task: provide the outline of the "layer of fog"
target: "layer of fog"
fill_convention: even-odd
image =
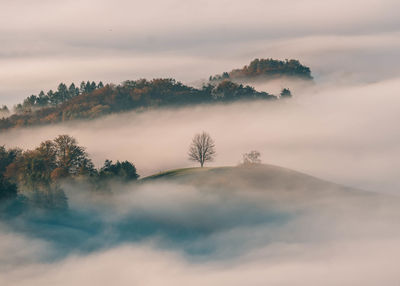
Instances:
[[[241,263],[193,265],[184,262],[180,257],[173,253],[156,251],[150,247],[146,246],[137,247],[127,246],[85,257],[72,257],[65,261],[51,265],[36,265],[10,272],[0,278],[4,284],[19,285],[130,285],[134,284],[143,285],[263,285],[324,285],[335,286],[339,285],[358,286],[396,285],[399,278],[397,262],[399,257],[398,241],[383,240],[370,242],[358,241],[331,244],[323,248],[316,246],[303,248],[295,246],[295,255],[288,255],[276,261],[268,259],[268,249],[260,249],[257,253],[244,258]],[[281,251],[287,253],[286,246],[274,246],[274,251]]]
[[[208,131],[216,141],[218,156],[213,165],[236,165],[244,152],[254,149],[261,151],[264,162],[288,167],[336,182],[364,189],[398,194],[400,142],[396,124],[399,120],[399,36],[398,1],[288,1],[171,1],[149,1],[145,4],[132,1],[44,1],[38,2],[4,0],[0,13],[0,65],[0,104],[15,104],[31,93],[55,88],[60,81],[100,80],[117,83],[127,79],[162,77],[174,77],[189,83],[246,64],[254,57],[296,58],[312,68],[317,85],[305,91],[293,84],[294,99],[280,103],[262,102],[163,110],[110,116],[94,121],[1,132],[0,143],[12,147],[34,148],[42,141],[64,133],[75,136],[99,165],[106,159],[133,160],[142,176],[167,169],[193,166],[187,160],[186,151],[193,134],[202,130]],[[78,285],[82,284],[153,285],[177,284],[202,285],[393,285],[399,282],[399,208],[397,203],[374,197],[327,197],[317,200],[311,196],[289,200],[284,196],[269,196],[251,189],[236,190],[208,189],[170,183],[159,183],[141,186],[114,186],[116,196],[104,200],[87,198],[82,190],[65,186],[69,199],[69,215],[30,213],[3,221],[0,226],[0,285]],[[276,92],[284,85],[276,83],[256,87]]]
[[[394,123],[399,121],[399,98],[396,92],[399,88],[400,79],[364,85],[352,85],[314,86],[307,89],[298,89],[293,84],[295,97],[291,100],[275,102],[250,102],[211,106],[201,106],[179,109],[163,109],[138,113],[134,112],[110,116],[87,122],[79,122],[26,129],[18,129],[0,133],[0,143],[10,147],[33,148],[43,141],[65,133],[76,137],[80,144],[86,147],[98,167],[106,160],[131,160],[137,167],[140,175],[144,176],[168,169],[194,166],[187,159],[187,149],[193,135],[203,130],[209,132],[216,142],[218,156],[211,165],[236,165],[241,159],[242,154],[253,149],[261,151],[263,162],[288,167],[339,183],[364,189],[396,193],[399,188],[398,176],[400,148],[398,132]],[[280,85],[274,82],[274,86],[258,86],[267,89],[279,89]]]
[[[208,181],[204,186],[188,183],[161,182],[142,185],[113,186],[114,196],[92,197],[76,186],[63,186],[69,198],[69,215],[30,212],[4,220],[0,226],[0,285],[69,285],[73,284],[120,285],[163,285],[167,284],[214,285],[228,284],[275,285],[392,285],[398,282],[399,238],[399,203],[397,198],[371,195],[367,193],[326,193],[324,188],[309,192],[283,192],[271,188],[253,189],[247,177],[233,189]],[[0,143],[12,147],[34,148],[42,141],[63,133],[74,135],[99,165],[105,159],[133,160],[142,176],[166,169],[193,166],[186,158],[187,148],[194,133],[206,129],[216,141],[218,156],[212,166],[236,165],[244,152],[254,149],[261,150],[263,162],[285,166],[340,183],[374,191],[398,193],[399,139],[395,124],[399,119],[397,92],[400,80],[394,79],[370,84],[329,84],[306,87],[289,82],[295,95],[293,99],[275,102],[244,102],[235,104],[158,110],[113,115],[88,122],[76,122],[36,128],[11,130],[0,134]],[[282,82],[258,85],[258,88],[280,90]]]
[[[118,83],[127,79],[162,77],[173,77],[188,83],[244,65],[255,57],[296,58],[310,67],[317,78],[323,80],[338,78],[348,81],[371,81],[388,78],[398,74],[399,58],[399,21],[395,11],[399,10],[398,1],[387,0],[355,1],[318,1],[314,0],[294,1],[247,1],[245,6],[241,1],[151,1],[139,3],[130,1],[102,1],[84,0],[65,3],[58,1],[42,1],[33,5],[28,1],[4,1],[0,14],[0,37],[2,44],[0,48],[0,100],[2,104],[14,104],[31,94],[36,94],[41,90],[55,89],[59,82],[90,80]]]
[[[360,193],[326,192],[322,190],[308,190],[299,195],[294,191],[275,190],[268,187],[252,188],[248,178],[239,172],[235,177],[236,181],[243,181],[237,186],[224,187],[217,183],[216,189],[212,177],[202,184],[171,182],[155,182],[137,185],[113,185],[113,196],[94,196],[75,186],[63,185],[68,194],[70,208],[67,213],[51,213],[31,211],[10,217],[0,225],[1,234],[0,239],[0,283],[6,285],[69,285],[74,284],[119,285],[163,285],[167,284],[214,285],[228,284],[237,285],[249,284],[298,285],[322,284],[329,285],[378,285],[382,283],[391,285],[398,281],[399,237],[399,201],[392,198]],[[252,180],[263,179],[253,175]]]

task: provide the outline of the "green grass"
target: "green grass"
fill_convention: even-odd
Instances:
[[[197,174],[201,172],[208,172],[217,169],[226,168],[228,167],[202,167],[204,168],[199,167],[195,167],[193,168],[183,168],[179,169],[169,170],[155,174],[139,179],[142,181],[146,181],[156,179],[166,179],[183,176],[186,175]]]
[[[144,183],[160,180],[181,183],[186,183],[194,185],[211,186],[214,188],[250,188],[268,190],[297,190],[297,194],[309,193],[313,195],[339,192],[357,194],[362,191],[340,185],[299,172],[289,169],[273,165],[265,164],[254,164],[252,165],[226,166],[216,167],[208,167],[182,168],[163,171],[140,179],[139,182]]]

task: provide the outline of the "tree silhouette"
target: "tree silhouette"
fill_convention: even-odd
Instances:
[[[215,144],[213,140],[209,134],[205,132],[201,132],[203,133],[197,134],[195,135],[190,146],[188,154],[190,160],[199,162],[202,168],[206,161],[212,161],[214,158],[216,154],[215,148]]]
[[[282,90],[280,94],[281,98],[288,98],[292,97],[291,91],[287,88],[286,88],[282,89]]]
[[[260,156],[261,156],[260,152],[254,150],[247,153],[243,154],[243,163],[244,165],[255,164],[259,164],[261,163]]]
[[[62,168],[69,174],[75,175],[80,173],[80,170],[85,169],[90,172],[93,167],[92,163],[83,147],[77,145],[76,139],[68,135],[60,135],[54,140],[56,155],[56,159],[57,167]]]

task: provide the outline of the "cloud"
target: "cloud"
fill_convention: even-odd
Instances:
[[[225,175],[219,174],[201,186],[189,181],[159,182],[137,185],[113,186],[114,195],[96,198],[84,196],[85,190],[65,187],[70,198],[70,210],[61,216],[29,212],[8,222],[9,234],[1,236],[2,250],[8,257],[1,261],[0,283],[7,285],[54,285],[89,284],[108,285],[111,281],[117,285],[163,285],[167,284],[216,285],[226,284],[239,285],[247,284],[304,285],[324,283],[328,285],[375,285],[379,283],[392,284],[398,279],[397,264],[400,253],[397,241],[400,234],[396,227],[399,215],[398,200],[390,197],[379,197],[364,193],[343,193],[336,191],[330,194],[320,189],[309,189],[301,195],[270,189],[267,184],[260,190],[253,189],[244,173],[234,178],[243,182],[236,187],[216,188],[212,180]],[[284,216],[284,220],[270,221],[275,215]],[[22,220],[31,230],[18,227]],[[93,246],[89,251],[84,251],[87,245]],[[30,251],[11,251],[18,248]]]
[[[228,105],[200,106],[178,109],[161,109],[139,113],[133,112],[110,116],[87,122],[73,122],[51,126],[12,130],[0,134],[0,143],[11,147],[34,148],[42,141],[65,133],[76,137],[81,145],[85,146],[98,166],[106,159],[119,160],[132,160],[143,177],[167,169],[193,165],[187,159],[186,151],[193,135],[202,130],[207,130],[216,141],[218,157],[213,165],[236,165],[241,159],[241,155],[255,148],[260,151],[264,162],[287,167],[343,184],[369,190],[396,192],[398,185],[396,170],[400,167],[397,161],[392,159],[400,153],[397,133],[393,124],[399,120],[396,107],[399,103],[396,91],[399,85],[399,79],[394,79],[370,84],[356,84],[350,85],[334,82],[303,89],[293,85],[294,98],[290,101],[272,102],[237,103]],[[268,86],[261,86],[269,91]]]
[[[172,253],[156,251],[147,247],[125,247],[86,257],[69,259],[62,263],[25,269],[1,277],[4,282],[11,282],[15,285],[30,285],[34,284],[49,285],[55,284],[60,285],[83,284],[109,285],[111,283],[118,285],[130,285],[134,284],[149,285],[181,284],[200,285],[219,285],[223,284],[236,285],[250,284],[255,285],[265,285],[265,283],[276,285],[307,285],[311,284],[338,285],[378,285],[382,283],[389,285],[396,284],[398,280],[398,273],[396,267],[395,259],[399,257],[399,251],[396,241],[380,241],[367,243],[354,241],[349,243],[329,245],[326,249],[307,249],[274,263],[262,256],[265,249],[238,264],[218,264],[204,265],[188,264]],[[284,249],[284,246],[277,246],[276,249]],[[21,275],[28,278],[20,279]]]
[[[354,1],[350,4],[346,1],[318,1],[314,0],[294,1],[247,1],[245,6],[241,1],[153,1],[147,2],[86,0],[82,1],[42,1],[33,5],[28,1],[6,1],[1,12],[0,23],[0,39],[4,43],[0,48],[0,63],[5,71],[0,74],[0,97],[5,104],[15,104],[30,94],[55,88],[59,82],[90,80],[118,83],[127,79],[162,77],[173,77],[188,83],[206,78],[210,75],[245,65],[255,57],[297,58],[311,67],[317,78],[345,77],[351,76],[362,82],[391,77],[391,73],[398,73],[398,29],[400,24],[397,17],[398,1]]]
[[[237,165],[243,153],[255,149],[261,151],[263,162],[287,167],[339,183],[379,193],[333,191],[331,185],[302,184],[290,191],[276,187],[273,183],[283,181],[278,176],[256,175],[250,178],[242,174],[226,178],[220,175],[204,182],[195,180],[112,186],[112,196],[93,196],[83,186],[65,185],[70,207],[67,213],[48,213],[40,211],[14,209],[13,216],[3,217],[0,227],[0,285],[73,285],[77,284],[156,285],[174,284],[205,285],[393,285],[398,282],[399,240],[398,180],[400,141],[395,123],[399,121],[399,34],[398,1],[324,1],[310,0],[258,1],[147,1],[50,1],[4,0],[0,14],[0,87],[1,103],[13,104],[30,94],[56,87],[59,82],[90,80],[118,83],[125,79],[173,77],[188,83],[246,64],[255,57],[294,58],[311,67],[316,80],[316,85],[306,86],[290,81],[282,82],[256,83],[256,88],[276,92],[289,85],[295,96],[292,100],[276,102],[239,102],[234,104],[153,110],[112,115],[95,120],[0,132],[0,143],[10,147],[34,148],[42,141],[66,133],[75,137],[88,151],[98,167],[105,159],[133,161],[143,177],[167,169],[195,166],[187,160],[186,151],[193,135],[204,129],[215,139],[218,157],[210,166]]]
[[[0,225],[0,252],[1,256],[0,260],[0,264],[2,267],[2,271],[9,271],[14,268],[19,266],[26,265],[37,262],[38,259],[45,258],[46,254],[48,251],[48,244],[43,241],[37,239],[31,238],[28,239],[27,237],[21,234],[17,234],[14,232],[2,222]]]

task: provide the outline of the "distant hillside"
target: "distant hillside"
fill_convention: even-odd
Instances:
[[[104,115],[132,110],[172,106],[183,106],[199,104],[208,104],[222,102],[231,102],[239,100],[270,99],[288,98],[292,96],[291,91],[284,87],[278,96],[269,93],[256,91],[253,87],[240,83],[258,78],[267,79],[274,79],[282,76],[299,78],[309,80],[313,79],[309,68],[292,59],[283,61],[271,59],[255,59],[249,65],[239,69],[235,69],[230,72],[225,72],[221,75],[211,76],[209,82],[200,88],[194,88],[183,84],[173,79],[162,79],[126,81],[118,85],[82,81],[78,87],[73,82],[68,86],[63,83],[59,84],[57,90],[42,91],[37,95],[30,95],[21,103],[14,106],[13,114],[9,111],[8,107],[3,105],[0,109],[0,130],[18,127],[49,124],[73,120],[97,118]]]
[[[298,60],[294,60],[294,59],[282,61],[273,59],[255,59],[249,64],[240,69],[235,69],[229,72],[225,72],[220,75],[210,76],[209,81],[233,80],[254,79],[275,79],[281,77],[291,77],[298,78],[306,80],[311,80],[313,79],[310,68],[301,64]]]
[[[227,80],[214,84],[208,84],[198,89],[183,84],[172,79],[155,79],[150,81],[144,79],[133,81],[126,81],[119,85],[107,84],[107,85],[92,83],[83,84],[81,89],[77,88],[72,83],[69,88],[64,84],[60,84],[57,92],[50,91],[46,94],[42,91],[38,96],[34,95],[27,98],[24,103],[18,105],[13,115],[0,119],[0,130],[16,127],[39,125],[82,119],[93,119],[104,115],[133,110],[172,106],[183,106],[199,104],[208,104],[222,102],[231,102],[239,100],[248,100],[261,99],[270,100],[279,98],[269,93],[256,91],[253,87],[235,83]],[[288,89],[284,89],[280,96],[290,98],[291,94]]]

